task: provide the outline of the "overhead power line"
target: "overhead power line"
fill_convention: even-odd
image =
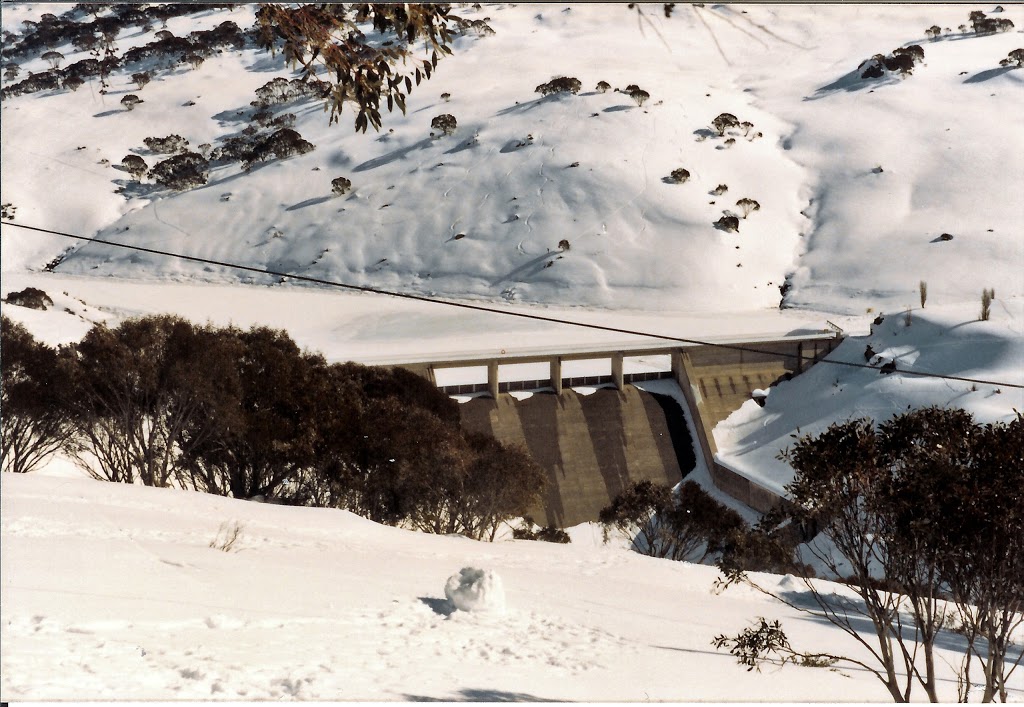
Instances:
[[[24,229],[71,239],[198,263],[333,287],[492,314],[621,334],[750,353],[764,353],[758,349],[737,344],[720,343],[563,319],[526,312],[495,309],[465,302],[446,300],[428,296],[387,290],[233,263],[116,242],[16,223],[7,222],[4,226]],[[921,377],[1013,388],[1024,388],[1022,384],[942,374],[924,371],[898,370],[901,374]],[[878,371],[876,367],[861,363],[823,359],[819,363]],[[801,359],[797,354],[780,353],[786,358]]]

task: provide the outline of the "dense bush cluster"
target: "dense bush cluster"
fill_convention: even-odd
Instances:
[[[149,176],[155,183],[176,191],[183,191],[204,185],[208,182],[210,164],[208,160],[199,153],[187,151],[157,163],[149,172]]]
[[[548,82],[538,85],[534,91],[544,96],[560,93],[567,93],[576,94],[582,89],[582,84],[579,79],[572,77],[567,77],[563,76],[554,78]]]
[[[172,154],[182,152],[187,149],[189,142],[181,136],[176,134],[173,134],[162,138],[152,137],[143,138],[143,142],[150,151],[156,154]]]
[[[925,54],[923,48],[919,45],[909,45],[911,46],[895,48],[889,56],[878,54],[865,62],[858,67],[861,79],[879,78],[885,76],[887,71],[904,76],[911,75],[917,63],[923,62]]]
[[[283,159],[291,156],[305,154],[315,149],[315,145],[306,140],[296,131],[290,128],[284,127],[270,133],[260,132],[251,125],[238,135],[225,139],[220,146],[212,150],[211,159],[216,162],[223,163],[241,162],[244,170],[248,170],[257,163],[275,159]],[[272,119],[271,124],[276,123]]]
[[[1006,58],[1000,61],[1000,66],[1009,66],[1024,67],[1024,48],[1017,48],[1009,52]]]
[[[977,10],[970,12],[969,17],[972,27],[974,33],[979,35],[984,34],[989,34],[997,32],[1004,32],[1008,31],[1014,27],[1014,23],[1007,18],[994,18],[986,16],[984,12]]]
[[[9,66],[14,58],[26,58],[39,54],[51,64],[50,71],[34,74],[3,89],[4,98],[64,87],[74,91],[89,78],[109,76],[114,70],[144,63],[150,65],[156,64],[168,69],[184,62],[197,67],[205,58],[227,47],[242,48],[251,40],[234,22],[226,21],[211,30],[191,32],[188,37],[177,37],[165,30],[158,32],[153,42],[132,48],[119,56],[114,41],[123,30],[137,26],[149,32],[155,22],[165,22],[170,18],[230,5],[196,5],[187,3],[162,5],[98,4],[80,5],[58,17],[50,13],[43,14],[38,22],[25,21],[23,35],[5,34],[3,57]],[[64,56],[53,49],[69,43],[77,50],[89,52],[91,56],[60,69]],[[146,75],[143,81],[148,82],[148,72],[137,72],[133,77]],[[17,73],[5,75],[13,79]]]
[[[679,561],[702,562],[715,559],[720,566],[754,571],[795,572],[806,575],[814,575],[811,569],[794,560],[792,552],[798,538],[791,533],[774,531],[761,527],[750,527],[737,513],[718,502],[694,481],[686,481],[674,492],[670,487],[640,480],[616,496],[610,505],[601,510],[599,518],[606,543],[614,536],[628,541],[632,550],[641,554]]]
[[[546,474],[524,451],[460,430],[458,405],[424,379],[404,369],[367,368],[356,364],[329,364],[320,356],[301,351],[284,332],[263,328],[244,330],[197,325],[171,316],[155,316],[127,321],[113,329],[97,325],[79,342],[56,351],[36,341],[20,326],[3,319],[3,470],[26,471],[61,446],[101,480],[162,486],[175,485],[238,498],[264,497],[285,503],[349,509],[374,521],[439,533],[462,533],[478,539],[492,539],[501,522],[524,515],[539,499]]]
[[[256,98],[250,105],[259,108],[265,108],[305,98],[324,99],[330,91],[330,85],[316,79],[303,80],[298,78],[288,79],[277,77],[255,90]]]

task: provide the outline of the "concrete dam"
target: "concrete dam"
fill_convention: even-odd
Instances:
[[[539,524],[565,527],[596,519],[598,512],[632,482],[648,479],[663,484],[674,485],[695,466],[694,448],[681,409],[673,398],[646,393],[629,384],[621,390],[605,387],[585,396],[567,388],[560,394],[540,392],[522,401],[503,393],[496,399],[486,397],[476,398],[460,406],[463,426],[469,430],[491,434],[501,441],[522,446],[548,473],[548,483],[543,506],[533,510],[532,516]]]
[[[522,446],[549,473],[544,505],[531,514],[537,523],[565,527],[596,520],[601,509],[629,484],[643,479],[674,486],[694,468],[696,455],[703,456],[715,487],[762,513],[781,502],[781,497],[718,462],[713,427],[752,397],[754,393],[799,374],[825,357],[842,341],[842,332],[830,331],[755,341],[739,340],[707,345],[681,341],[631,343],[613,347],[464,354],[443,359],[395,363],[437,382],[437,370],[474,367],[486,370],[487,382],[439,386],[446,394],[477,396],[459,406],[465,429],[491,434],[502,442]],[[670,378],[678,384],[697,434],[691,439],[684,412],[675,398],[641,391],[633,382]],[[564,376],[563,366],[566,362],[609,360],[611,375]],[[626,361],[654,357],[668,360],[665,369],[626,374]],[[514,373],[523,364],[546,364],[548,376],[526,380]],[[509,393],[528,390],[533,394],[519,401]],[[598,387],[592,394],[581,395],[573,387]],[[503,366],[513,374],[501,375]]]

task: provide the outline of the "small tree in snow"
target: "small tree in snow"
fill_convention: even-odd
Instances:
[[[136,84],[140,90],[146,86],[151,80],[151,76],[149,72],[140,72],[132,74],[132,79]]]
[[[545,96],[558,93],[567,93],[576,94],[581,90],[582,86],[580,80],[574,77],[567,77],[564,76],[555,78],[548,82],[537,86],[534,91]]]
[[[738,127],[740,124],[736,116],[730,113],[721,113],[712,121],[712,125],[716,130],[720,136],[724,136],[726,130],[731,128]]]
[[[130,111],[134,109],[134,107],[144,101],[134,94],[128,94],[123,97],[120,102],[126,109]]]
[[[678,184],[684,183],[689,180],[690,176],[691,176],[689,171],[683,168],[677,168],[670,173],[670,180]]]
[[[124,157],[121,163],[122,167],[132,175],[135,179],[140,181],[145,175],[148,170],[148,166],[143,158],[137,155],[129,154]]]
[[[1007,58],[1000,62],[1001,65],[1008,66],[1015,64],[1017,68],[1024,66],[1024,48],[1018,48],[1009,52]]]
[[[431,122],[431,129],[439,131],[445,135],[450,135],[454,133],[457,128],[457,120],[452,114],[442,114],[433,118]]]
[[[602,80],[598,82],[596,86],[596,90],[600,93],[604,93],[611,89],[611,85],[607,82]]]
[[[739,228],[739,218],[730,214],[725,214],[717,220],[714,224],[716,228],[729,232],[738,232]]]
[[[64,79],[63,84],[64,87],[72,91],[77,91],[77,89],[84,85],[84,80],[77,75],[73,74]]]
[[[735,203],[742,210],[744,219],[751,213],[760,209],[760,204],[755,200],[748,198],[742,198]]]
[[[56,51],[49,51],[41,55],[41,58],[49,63],[52,69],[57,69],[65,58],[64,55]]]
[[[343,195],[351,189],[352,185],[351,180],[345,177],[339,177],[332,180],[332,192],[337,195]]]
[[[636,102],[638,106],[642,106],[650,97],[650,95],[647,91],[637,88],[628,92],[628,95]]]

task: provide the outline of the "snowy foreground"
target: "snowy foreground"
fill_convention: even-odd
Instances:
[[[779,617],[796,645],[837,650],[849,644],[827,625],[739,587],[714,595],[714,568],[652,559],[600,544],[590,527],[577,528],[571,545],[511,541],[491,544],[384,528],[343,511],[272,506],[176,490],[122,485],[60,475],[2,475],[3,582],[0,609],[4,635],[0,686],[4,700],[242,700],[279,699],[319,700],[798,701],[887,701],[884,689],[865,671],[789,666],[750,673],[709,644],[717,633],[738,631],[756,616]],[[495,572],[504,587],[504,610],[491,596],[488,612],[453,611],[445,596],[446,581],[466,566]],[[211,548],[209,544],[237,523],[243,530],[230,553]],[[764,578],[782,591],[800,589],[793,577]],[[1024,701],[1024,678],[1017,675],[1011,697]],[[944,694],[955,699],[955,685],[947,682]]]

